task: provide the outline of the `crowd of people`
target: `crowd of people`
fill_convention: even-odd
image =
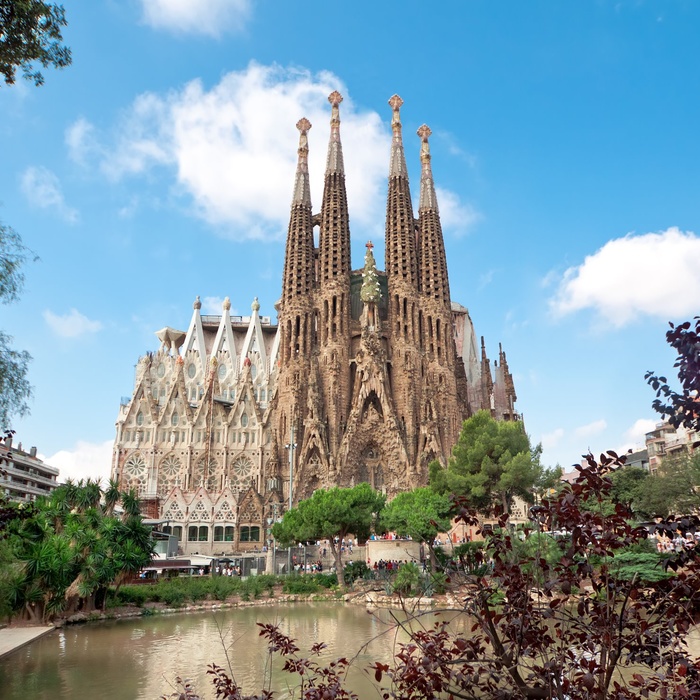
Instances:
[[[696,547],[700,545],[700,532],[693,533],[689,532],[684,536],[679,532],[673,539],[666,536],[656,537],[656,548],[659,553],[663,553],[678,552]]]
[[[215,575],[232,576],[241,576],[241,570],[240,566],[236,566],[229,563],[230,564],[217,565],[215,568]]]

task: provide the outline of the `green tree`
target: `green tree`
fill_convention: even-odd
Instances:
[[[41,72],[34,67],[38,63],[45,69],[50,66],[61,68],[68,66],[72,61],[70,49],[62,44],[62,28],[67,24],[63,6],[38,0],[0,0],[0,71],[7,85],[14,84],[17,68],[21,68],[24,77],[38,86],[43,84],[44,78]]]
[[[27,378],[28,365],[31,359],[29,353],[12,349],[12,336],[0,330],[0,430],[8,430],[13,415],[23,416],[28,412],[28,401],[31,396],[32,389]],[[17,301],[24,284],[23,266],[30,259],[36,259],[32,252],[23,244],[20,237],[11,227],[0,223],[0,303],[7,304]]]
[[[543,470],[539,460],[542,446],[532,447],[521,422],[495,421],[487,411],[481,411],[465,421],[447,468],[443,468],[437,461],[430,464],[430,486],[440,493],[453,493],[467,498],[472,506],[482,511],[488,511],[496,504],[501,505],[505,512],[509,512],[514,497],[519,496],[529,502],[532,498],[532,489],[543,477]]]
[[[672,514],[681,515],[688,515],[696,512],[700,507],[700,452],[692,456],[686,455],[677,458],[666,457],[661,464],[657,473],[646,478],[640,491],[639,502],[639,509],[650,516],[664,518]]]
[[[639,467],[625,466],[612,472],[610,476],[612,487],[610,493],[612,501],[626,505],[637,517],[642,518],[649,514],[643,507],[643,502],[645,486],[649,477],[649,472],[645,469]]]
[[[431,563],[434,567],[435,557],[433,543],[438,533],[449,531],[451,521],[450,516],[452,509],[452,504],[448,496],[438,493],[429,487],[423,487],[397,495],[383,510],[381,516],[381,524],[383,529],[394,531],[400,536],[407,536],[416,541],[426,543],[430,552]]]
[[[385,503],[385,497],[371,488],[366,482],[351,488],[341,488],[337,487],[327,490],[317,490],[312,497],[299,503],[296,507],[286,512],[281,522],[273,525],[272,534],[281,546],[288,546],[295,542],[323,539],[328,539],[330,548],[334,558],[339,585],[344,589],[345,583],[340,541],[351,534],[360,540],[366,539],[377,522]]]
[[[150,561],[154,550],[149,531],[143,524],[140,514],[125,509],[122,519],[109,514],[107,504],[101,505],[102,492],[97,482],[89,480],[76,483],[70,482],[60,486],[47,498],[38,501],[29,517],[11,519],[6,526],[6,542],[11,556],[6,575],[0,576],[0,609],[22,610],[32,620],[46,619],[61,611],[92,610],[105,604],[107,588],[111,585],[120,586],[124,580],[136,573]],[[129,494],[121,494],[121,504],[130,504]]]

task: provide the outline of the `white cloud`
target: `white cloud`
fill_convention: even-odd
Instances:
[[[623,454],[630,450],[643,449],[645,446],[645,437],[647,433],[653,430],[656,426],[657,421],[650,419],[638,419],[624,434],[625,442],[617,450],[618,454]]]
[[[627,236],[610,241],[594,254],[587,257],[581,265],[567,269],[561,281],[556,297],[551,301],[551,307],[556,315],[565,315],[588,308],[592,309],[614,326],[623,326],[643,314],[667,320],[697,313],[697,301],[700,297],[700,239],[693,232],[683,232],[674,227],[661,232]]]
[[[102,322],[90,320],[74,308],[69,313],[62,315],[55,314],[48,309],[43,312],[43,316],[46,322],[54,333],[60,337],[71,338],[75,338],[88,333],[94,333],[102,329]]]
[[[558,445],[565,433],[564,428],[558,428],[553,431],[549,433],[546,433],[541,436],[540,441],[544,450],[554,449]]]
[[[436,193],[440,214],[440,219],[443,230],[451,232],[458,236],[464,235],[477,223],[484,217],[470,204],[461,202],[459,197],[453,192],[436,186]]]
[[[23,174],[21,180],[22,192],[30,204],[43,209],[54,209],[62,219],[72,224],[77,223],[79,216],[77,210],[67,205],[61,190],[59,179],[54,173],[43,166],[27,168]]]
[[[341,79],[329,72],[313,74],[308,70],[251,64],[244,70],[226,74],[217,85],[207,88],[199,79],[165,95],[142,93],[127,110],[109,146],[94,144],[95,131],[84,125],[73,125],[70,149],[76,159],[90,151],[106,175],[113,179],[146,175],[156,167],[175,172],[178,193],[192,198],[194,213],[233,239],[282,239],[287,229],[297,156],[298,133],[294,123],[304,115],[314,124],[309,134],[309,167],[314,210],[320,209],[329,132],[330,109],[326,96],[337,88],[345,97],[340,112],[349,207],[353,230],[383,228],[390,144],[389,106],[383,115],[355,107]],[[480,216],[452,192],[442,190],[438,193],[444,227],[463,232]]]
[[[91,443],[84,441],[78,441],[73,449],[60,451],[50,456],[40,455],[41,459],[51,466],[59,469],[59,481],[64,482],[69,478],[76,480],[89,478],[102,480],[103,486],[107,484],[110,474],[112,455],[113,441],[109,440],[101,443]]]
[[[252,13],[252,0],[141,0],[143,13],[142,18],[144,23],[156,29],[161,29],[178,34],[198,34],[218,38],[227,32],[239,32],[244,28]]]
[[[577,427],[574,431],[574,435],[578,438],[583,438],[593,436],[601,433],[607,428],[607,424],[604,419],[600,419],[583,426]]]
[[[98,137],[96,127],[85,118],[81,117],[66,129],[65,138],[65,142],[68,148],[69,157],[78,164],[85,165],[89,159],[95,152],[99,152],[99,148]]]
[[[645,443],[645,437],[647,433],[653,431],[656,427],[657,421],[650,419],[639,419],[625,432],[625,438],[628,440],[643,444]]]

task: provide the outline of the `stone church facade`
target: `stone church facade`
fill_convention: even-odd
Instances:
[[[362,269],[351,269],[350,234],[340,127],[340,94],[331,93],[331,129],[320,212],[314,213],[310,195],[308,163],[308,120],[300,119],[298,156],[277,321],[262,315],[256,298],[249,317],[232,316],[227,298],[220,316],[203,315],[198,297],[187,332],[166,327],[157,333],[161,348],[139,359],[133,395],[120,406],[111,472],[123,488],[136,488],[148,515],[166,521],[164,527],[179,537],[183,553],[218,554],[260,548],[268,541],[270,524],[293,502],[309,496],[317,489],[368,482],[389,496],[427,483],[429,461],[447,461],[465,418],[484,408],[499,420],[517,420],[513,380],[502,348],[492,368],[482,339],[479,347],[467,308],[452,301],[429,146],[430,128],[419,128],[421,169],[418,217],[414,215],[405,158],[400,117],[401,98],[391,97],[392,129],[385,236],[385,271],[378,270],[370,241]]]

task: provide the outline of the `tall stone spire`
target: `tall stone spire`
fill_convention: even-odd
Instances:
[[[331,107],[330,137],[320,218],[318,262],[318,288],[313,329],[317,334],[321,365],[330,370],[328,379],[321,388],[330,428],[323,439],[328,441],[321,452],[332,453],[338,448],[342,435],[341,427],[347,420],[349,404],[350,376],[349,349],[351,345],[350,285],[351,267],[350,229],[340,131],[339,105],[344,98],[335,90],[328,97]]]
[[[350,278],[350,234],[342,148],[340,137],[340,127],[339,106],[344,98],[335,90],[328,99],[332,107],[330,136],[321,213],[321,225],[319,242],[320,256],[320,280],[322,284],[337,278]]]
[[[506,405],[503,410],[503,414],[508,416],[507,420],[517,420],[518,416],[515,409],[515,403],[517,399],[513,378],[509,370],[505,350],[504,352],[499,342],[499,366],[500,364],[504,385],[504,390]]]
[[[439,300],[448,310],[451,303],[447,267],[443,237],[431,166],[431,158],[428,139],[431,134],[430,128],[424,124],[416,131],[421,140],[421,179],[419,205],[419,225],[420,289],[425,296]]]
[[[481,408],[488,411],[495,416],[494,406],[492,404],[494,387],[493,384],[493,379],[491,371],[490,361],[488,358],[485,347],[484,337],[481,336]]]
[[[306,118],[302,118],[296,125],[300,133],[298,153],[298,162],[288,230],[283,280],[282,301],[286,304],[296,298],[307,298],[314,285],[314,253],[312,215],[308,167],[308,131],[312,126]]]
[[[400,111],[403,101],[398,95],[394,95],[389,101],[392,111],[392,139],[387,206],[385,243],[386,269],[390,285],[402,279],[414,290],[418,290],[417,261],[415,239],[415,226],[402,138],[402,127],[400,119]]]

